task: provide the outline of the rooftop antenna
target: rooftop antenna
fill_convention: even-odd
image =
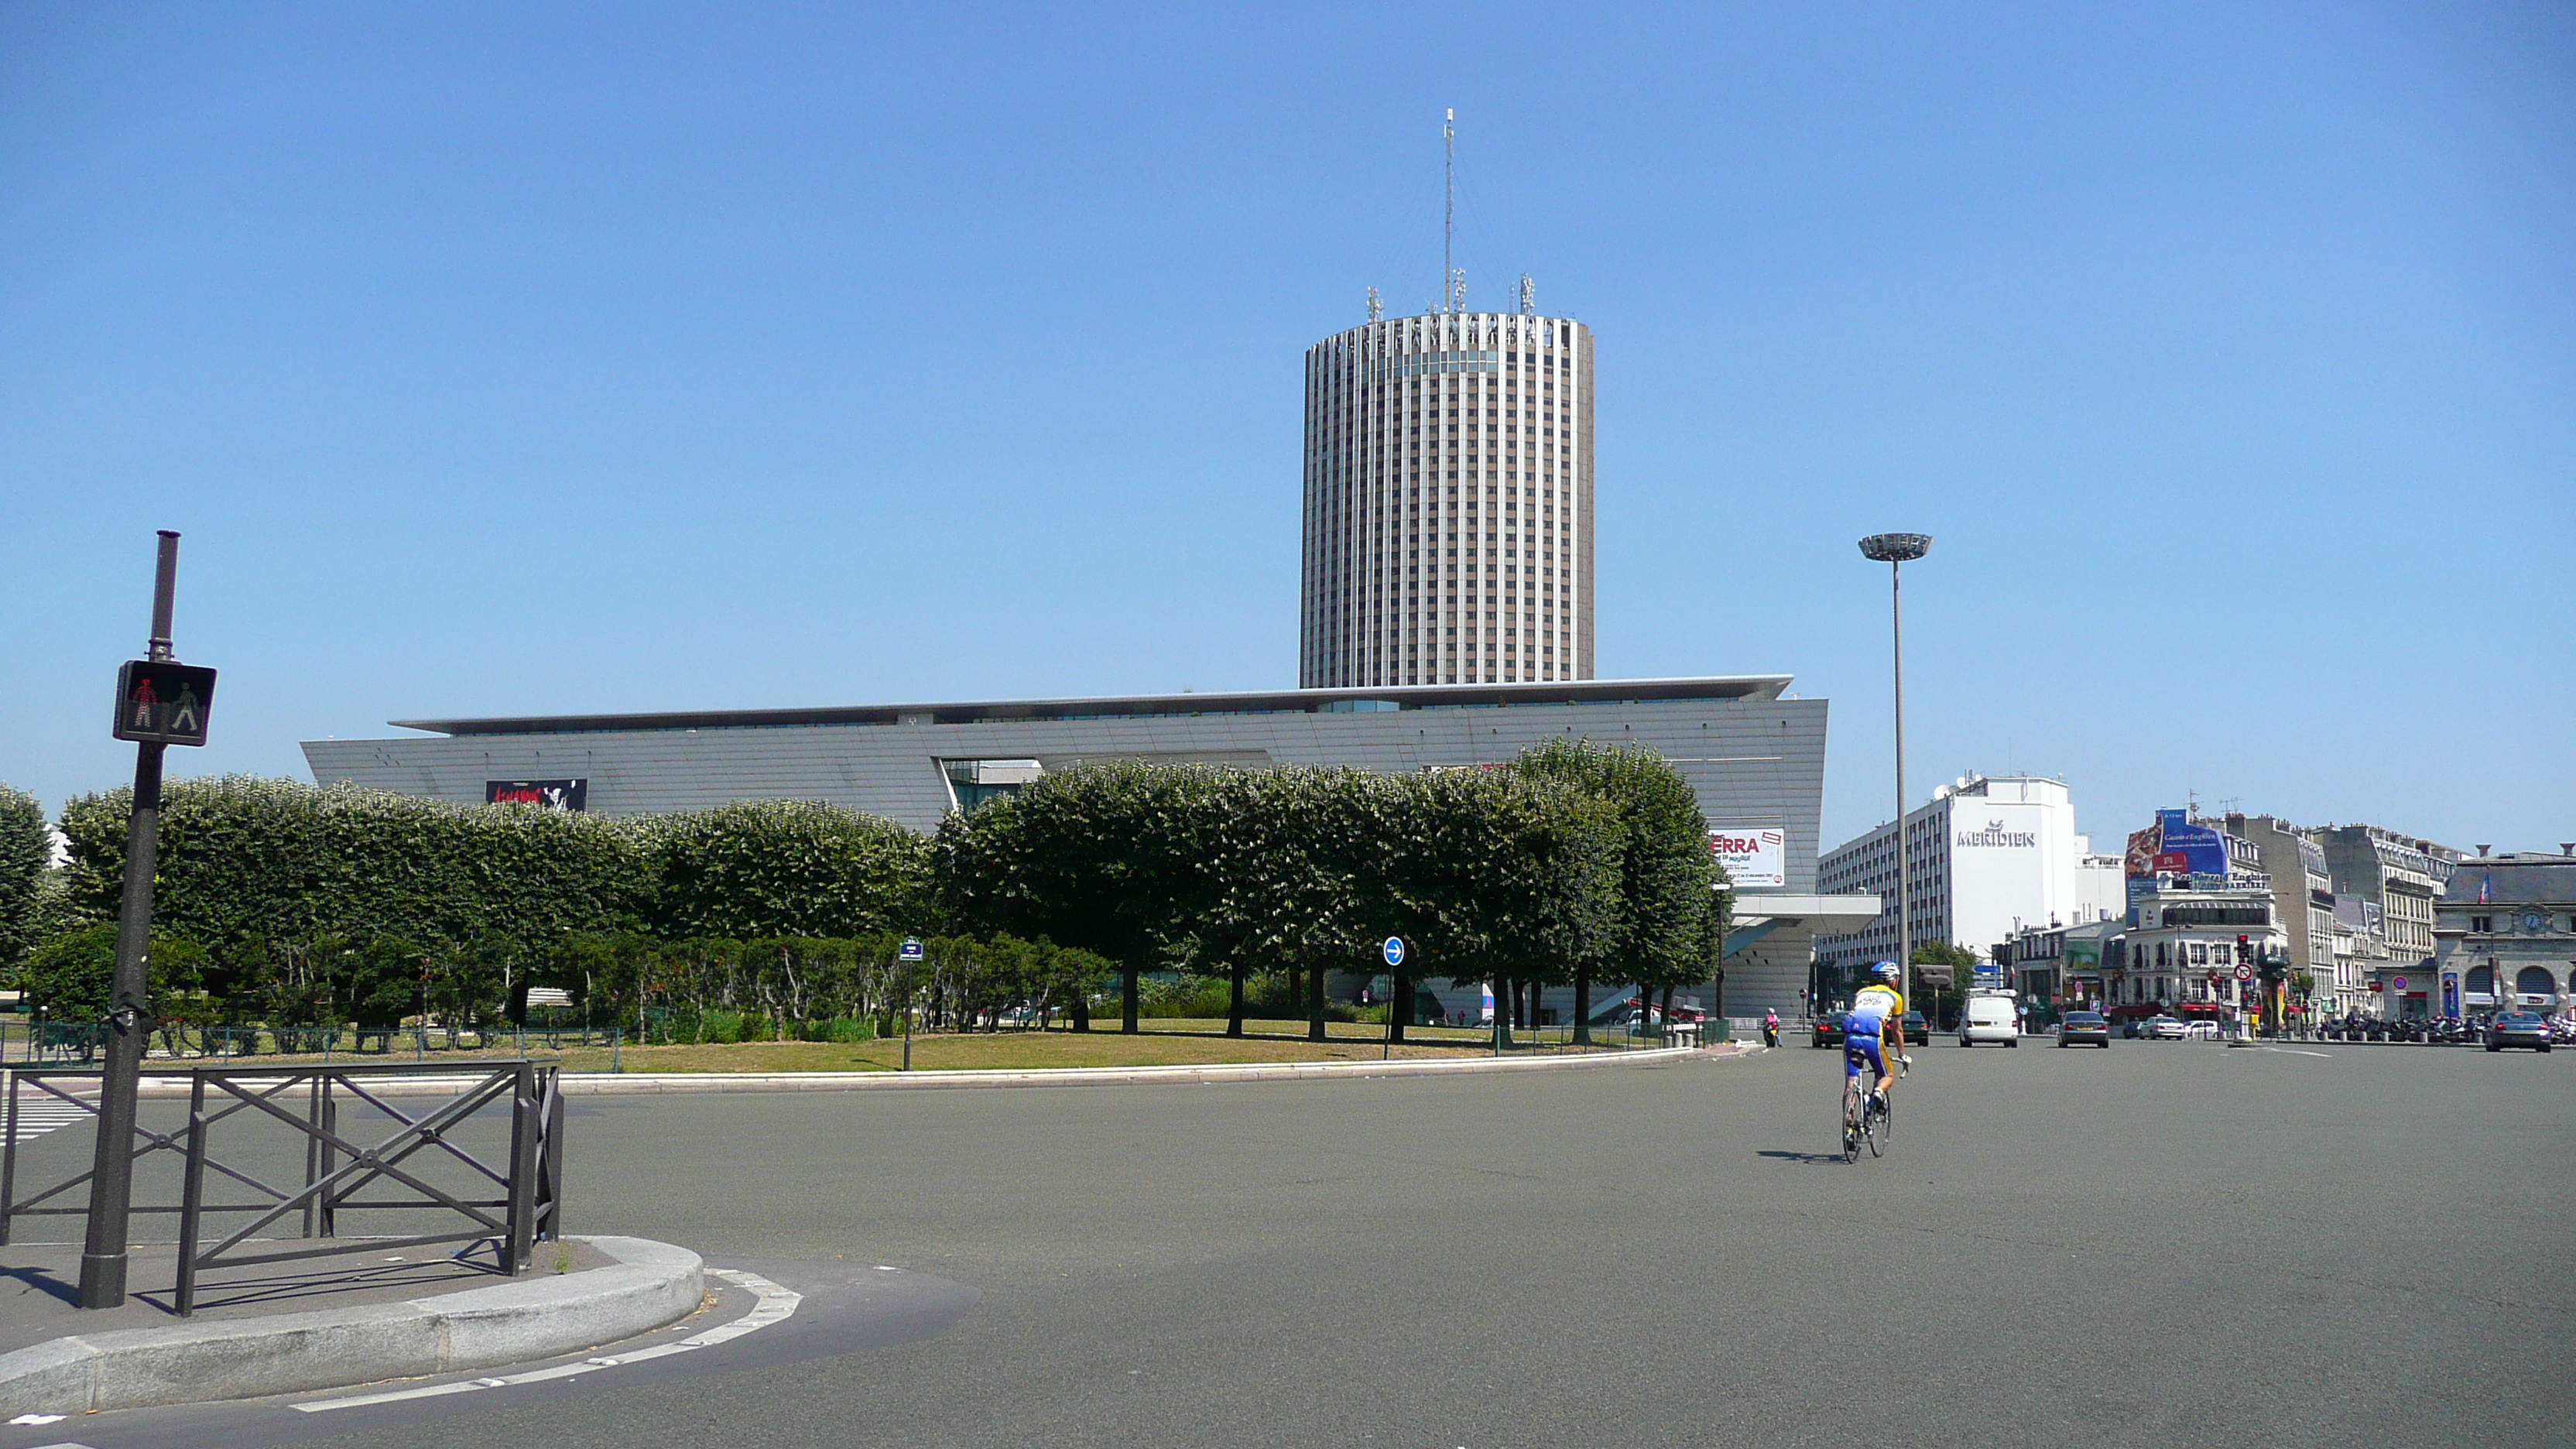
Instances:
[[[1380,322],[1382,316],[1382,303],[1379,292],[1373,285],[1367,288],[1367,316],[1370,323]]]
[[[1452,269],[1452,245],[1454,230],[1454,107],[1447,108],[1444,123],[1444,250],[1443,261],[1444,283],[1444,310],[1455,312],[1454,298],[1458,283],[1457,275]]]
[[[1524,272],[1520,278],[1518,292],[1518,312],[1524,316],[1530,316],[1535,314],[1534,284],[1530,276]]]

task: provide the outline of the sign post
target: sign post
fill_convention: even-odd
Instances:
[[[917,938],[908,937],[900,944],[898,956],[900,962],[906,967],[907,1001],[904,1022],[903,1055],[901,1070],[908,1072],[912,1069],[912,1044],[913,1018],[918,1008],[918,985],[912,979],[910,968],[919,965],[924,959],[923,943]]]
[[[125,860],[92,1180],[79,1282],[79,1303],[83,1309],[117,1308],[126,1298],[128,1227],[139,1072],[148,1033],[147,956],[152,910],[163,755],[167,745],[204,746],[216,671],[175,663],[171,640],[178,533],[160,530],[148,658],[121,666],[112,736],[138,746]]]
[[[1391,1048],[1396,1025],[1397,998],[1411,994],[1404,990],[1400,974],[1396,969],[1401,967],[1406,955],[1406,949],[1401,937],[1389,936],[1383,944],[1382,954],[1392,973],[1384,1038],[1382,1045],[1382,1060],[1391,1059]],[[1409,1013],[1410,1002],[1405,1002],[1405,1008]]]

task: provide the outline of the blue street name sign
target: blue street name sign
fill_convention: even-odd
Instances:
[[[899,950],[899,960],[906,962],[918,962],[924,959],[924,950],[922,942],[917,938],[907,938],[902,943]]]
[[[1383,946],[1384,958],[1389,966],[1400,966],[1405,958],[1406,950],[1404,942],[1398,937],[1388,937]]]

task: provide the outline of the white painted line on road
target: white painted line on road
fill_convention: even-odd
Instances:
[[[92,1109],[41,1093],[20,1091],[16,1141],[22,1144],[74,1123],[96,1118]]]
[[[2327,1053],[2294,1049],[2274,1047],[2267,1047],[2265,1050],[2283,1054],[2294,1054],[2319,1058],[2330,1059],[2331,1054]]]
[[[513,1375],[294,1404],[295,1409],[309,1413],[419,1399],[575,1377],[585,1373],[639,1363],[724,1343],[793,1316],[803,1297],[755,1273],[710,1267],[706,1272],[752,1292],[758,1301],[751,1313],[679,1341]]]

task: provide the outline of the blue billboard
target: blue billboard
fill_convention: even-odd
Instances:
[[[2158,872],[2180,875],[2205,875],[2224,879],[2230,871],[2225,838],[2218,829],[2190,822],[2184,809],[2160,809],[2158,813],[2159,833],[2153,868]]]

